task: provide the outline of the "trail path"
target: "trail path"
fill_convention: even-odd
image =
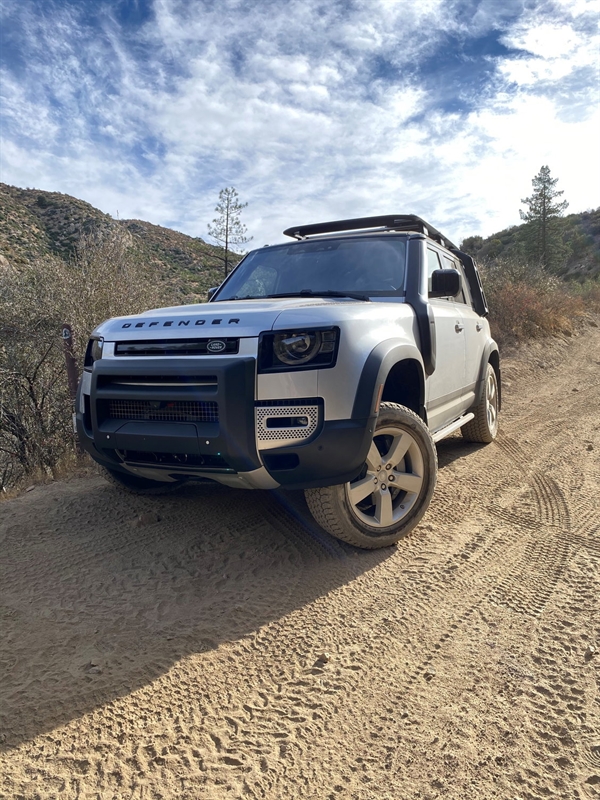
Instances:
[[[338,543],[309,522],[302,497],[191,486],[166,499],[126,497],[95,476],[42,486],[0,505],[2,572],[0,709],[2,713],[1,798],[141,798],[244,798],[327,800],[533,800],[551,798],[588,800],[600,796],[600,328],[589,326],[581,338],[529,346],[504,364],[505,404],[498,441],[487,447],[468,445],[458,436],[438,445],[441,470],[433,503],[420,528],[394,549],[364,553]]]

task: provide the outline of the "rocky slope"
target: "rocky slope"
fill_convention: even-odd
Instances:
[[[561,239],[561,245],[564,249],[564,263],[557,274],[569,280],[583,281],[589,279],[597,279],[600,275],[600,208],[579,213],[570,214],[556,221]],[[523,245],[526,226],[524,224],[507,228],[484,239],[480,236],[467,237],[462,243],[462,248],[476,258],[479,262],[492,263],[500,259],[519,257]]]
[[[53,254],[67,260],[72,257],[81,235],[95,231],[124,229],[130,233],[136,254],[158,268],[181,296],[181,303],[204,299],[206,289],[222,281],[222,249],[176,231],[139,220],[116,220],[83,201],[61,193],[19,188],[0,183],[0,266],[18,268],[19,264]]]

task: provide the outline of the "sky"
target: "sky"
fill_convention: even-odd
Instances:
[[[233,186],[247,206],[241,215],[255,246],[282,241],[282,229],[297,224],[391,213],[419,214],[457,243],[470,234],[488,235],[519,222],[521,200],[532,193],[531,178],[547,164],[574,213],[600,206],[599,1],[595,0],[188,0],[3,0],[0,34],[0,180],[8,184],[71,194],[120,219],[139,218],[209,240],[207,232],[221,188]]]

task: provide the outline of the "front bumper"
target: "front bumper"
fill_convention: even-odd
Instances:
[[[289,489],[299,489],[314,488],[345,483],[354,479],[358,474],[364,464],[373,436],[376,420],[375,416],[369,419],[351,420],[333,420],[324,422],[320,434],[307,443],[300,445],[283,447],[262,452],[261,455],[268,473],[282,486]]]
[[[227,472],[250,472],[261,467],[256,447],[254,428],[254,404],[255,360],[251,358],[221,359],[212,357],[209,362],[181,362],[168,359],[153,359],[151,363],[132,363],[128,360],[109,359],[95,362],[91,376],[90,394],[78,397],[76,419],[77,430],[82,446],[99,462],[112,467],[123,462],[123,453],[170,454],[182,457],[173,461],[179,471],[186,464],[184,456],[190,456],[187,464]],[[169,402],[179,404],[192,403],[200,407],[212,408],[215,403],[219,416],[203,415],[211,421],[182,421],[131,419],[120,419],[111,414],[115,401],[124,404],[154,404],[157,408]],[[158,457],[155,464],[168,468]],[[153,463],[149,454],[145,461]]]
[[[225,358],[211,357],[205,360],[154,359],[150,361],[109,359],[97,361],[84,389],[82,381],[77,401],[76,428],[81,444],[97,462],[114,470],[130,472],[157,480],[177,480],[198,477],[208,477],[228,485],[255,488],[274,488],[278,485],[299,489],[343,483],[355,477],[362,467],[371,442],[376,418],[324,421],[306,443],[289,445],[258,451],[255,412],[255,359],[251,357]],[[215,412],[174,419],[169,409],[173,405],[179,408],[209,408]],[[136,409],[147,408],[149,418],[122,419],[114,409]]]

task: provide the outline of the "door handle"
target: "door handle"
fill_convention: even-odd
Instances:
[[[476,323],[476,329],[477,331],[481,331],[483,329],[483,325],[480,323]]]
[[[457,322],[455,325],[455,331],[456,333],[460,333],[463,329],[463,325]]]

